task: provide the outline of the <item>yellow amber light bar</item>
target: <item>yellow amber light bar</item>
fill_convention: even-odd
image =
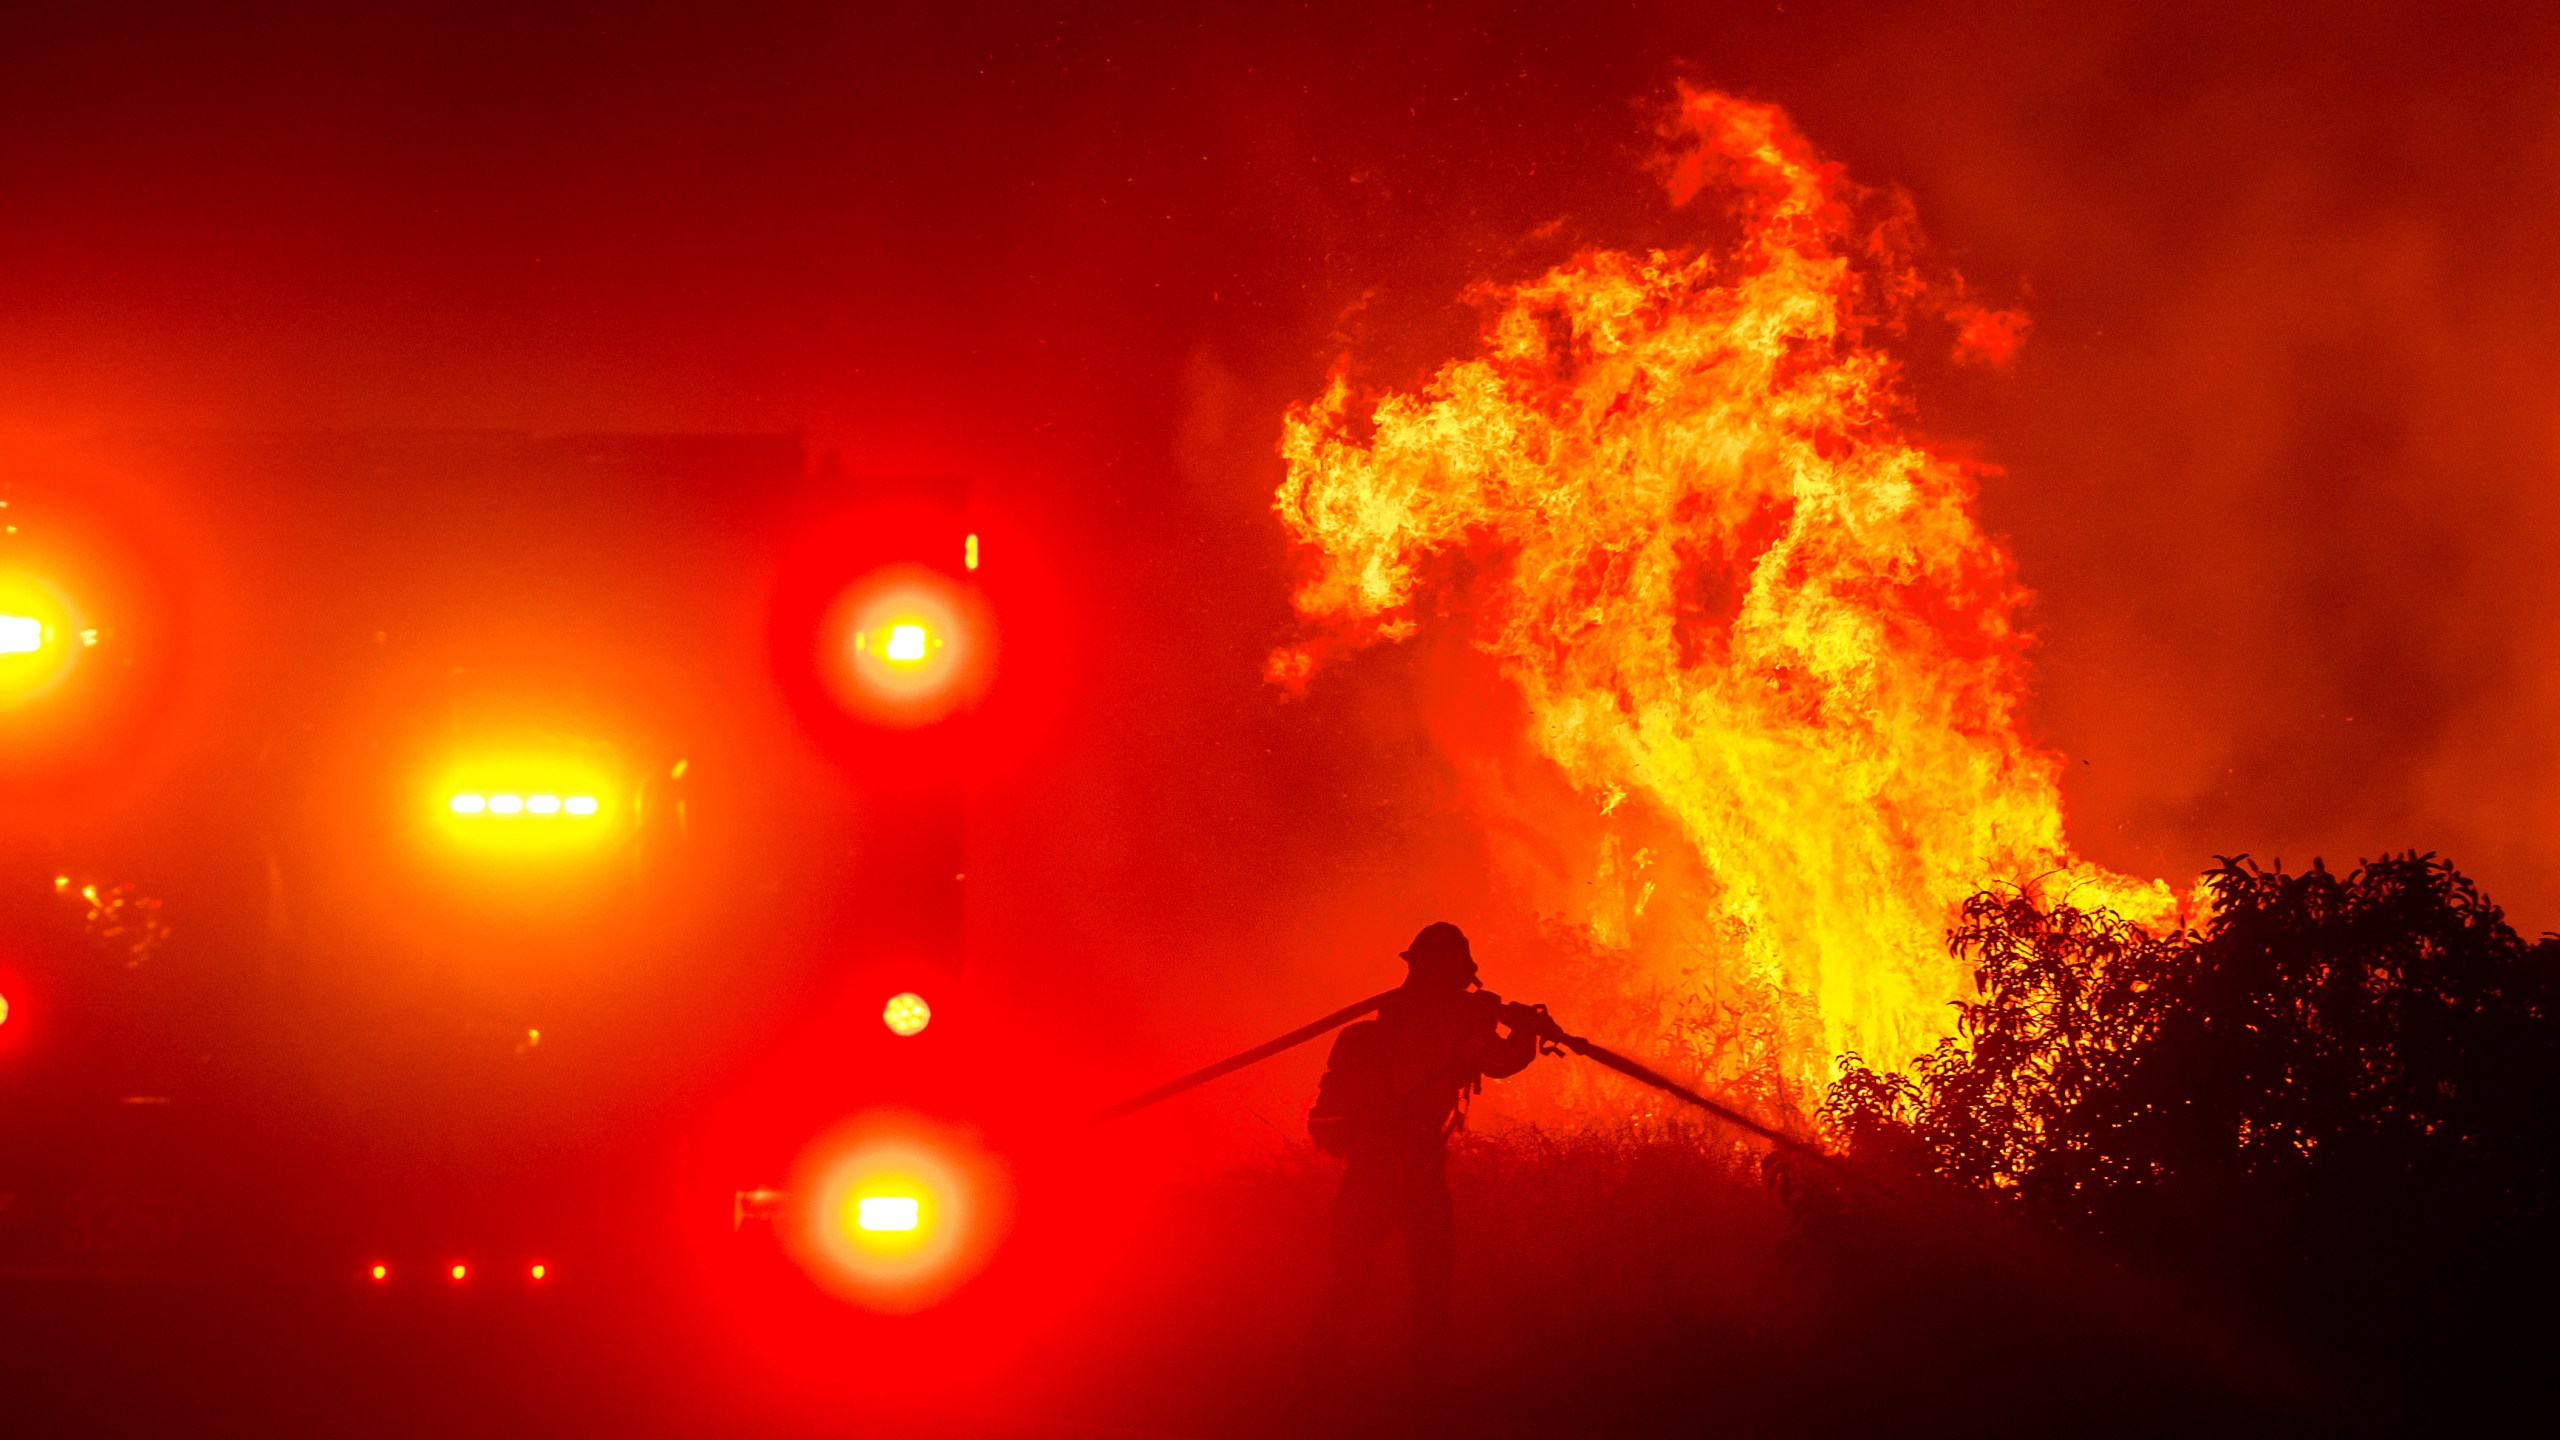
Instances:
[[[555,793],[461,792],[451,796],[446,804],[457,815],[478,815],[553,817],[592,817],[600,811],[596,796],[575,794],[564,797]]]

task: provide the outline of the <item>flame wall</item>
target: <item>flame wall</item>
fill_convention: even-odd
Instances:
[[[2172,912],[2170,891],[2082,864],[2065,838],[2056,759],[2022,737],[2021,595],[2008,554],[1975,522],[1975,470],[1913,435],[1887,340],[1935,319],[1964,351],[2007,353],[2024,320],[1964,300],[1960,282],[1924,276],[1898,238],[1900,214],[1864,201],[1774,107],[1683,89],[1672,200],[1725,199],[1733,232],[1680,251],[1586,251],[1535,279],[1482,292],[1489,318],[1478,354],[1443,366],[1420,388],[1357,401],[1344,374],[1286,420],[1278,512],[1313,560],[1295,601],[1320,638],[1272,657],[1271,677],[1300,688],[1332,648],[1412,637],[1434,605],[1521,690],[1530,740],[1600,816],[1631,803],[1661,812],[1701,867],[1675,889],[1649,847],[1611,846],[1573,920],[1657,977],[1745,994],[1777,1023],[1783,1063],[1798,1082],[1818,1085],[1847,1050],[1900,1061],[1941,1035],[1971,980],[1944,950],[1953,905],[1990,883],[2061,887],[2150,921]]]

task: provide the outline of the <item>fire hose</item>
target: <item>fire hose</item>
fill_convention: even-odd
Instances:
[[[1505,1010],[1504,1023],[1518,1023],[1538,1036],[1542,1053],[1572,1052],[1696,1107],[1883,1200],[1983,1264],[2026,1274],[2048,1274],[2053,1267],[2076,1267],[2093,1293],[2131,1283],[2125,1273],[2111,1266],[2095,1271],[2066,1251],[2039,1244],[2013,1227],[1985,1228],[1982,1218],[1821,1148],[1684,1086],[1637,1060],[1561,1029],[1543,1005],[1507,1005],[1499,996],[1480,991]],[[1257,1046],[1144,1091],[1095,1113],[1096,1124],[1123,1117],[1307,1042],[1378,1010],[1398,993],[1391,990],[1359,1002]],[[2132,1294],[2141,1315],[2167,1317],[2162,1324],[2176,1334],[2180,1325],[2215,1324],[2214,1316],[2199,1316],[2175,1296],[2143,1289]],[[2207,1333],[2223,1337],[2208,1344],[2208,1362],[2240,1379],[2264,1384],[2266,1363],[2234,1371],[2236,1347],[2247,1342],[2215,1329]],[[2280,1355],[2275,1363],[2295,1363]]]
[[[1836,1158],[1816,1146],[1686,1087],[1632,1058],[1564,1030],[1541,1005],[1509,1005],[1490,991],[1477,992],[1506,1007],[1506,1024],[1514,1017],[1539,1038],[1542,1051],[1574,1053],[1697,1107],[1788,1152],[1836,1169]],[[1120,1118],[1281,1053],[1374,1012],[1399,992],[1389,991],[1368,998],[1252,1048],[1166,1082],[1100,1110],[1094,1117],[1097,1123]]]
[[[1145,1108],[1283,1052],[1376,1011],[1398,992],[1390,990],[1349,1006],[1274,1039],[1106,1107],[1093,1116],[1096,1123],[1107,1122]]]

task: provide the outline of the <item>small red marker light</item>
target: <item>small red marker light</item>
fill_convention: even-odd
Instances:
[[[543,1263],[535,1263],[530,1266],[529,1274],[532,1280],[539,1281],[544,1279],[548,1269]]]
[[[376,1264],[370,1267],[369,1275],[374,1282],[382,1282],[386,1280],[388,1273],[387,1266],[382,1264]]]
[[[467,1275],[467,1267],[463,1264],[457,1263],[450,1267],[450,1278],[457,1283],[463,1281]]]

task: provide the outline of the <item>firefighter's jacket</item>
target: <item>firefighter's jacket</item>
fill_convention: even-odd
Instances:
[[[1337,1154],[1437,1152],[1458,1122],[1466,1100],[1485,1078],[1503,1078],[1522,1071],[1536,1055],[1536,1037],[1519,1031],[1504,1037],[1497,1023],[1499,1001],[1479,990],[1417,989],[1408,985],[1382,1006],[1376,1019],[1348,1027],[1336,1040],[1308,1126],[1318,1145]]]

